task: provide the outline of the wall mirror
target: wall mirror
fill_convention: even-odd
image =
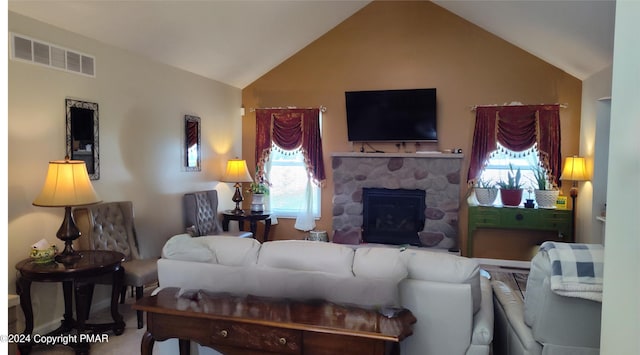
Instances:
[[[98,120],[99,115],[97,103],[83,101],[72,99],[66,99],[66,155],[73,160],[80,160],[86,162],[87,171],[91,180],[98,180],[100,176]]]
[[[185,115],[184,120],[184,124],[185,140],[183,158],[184,156],[184,167],[186,171],[201,171],[201,135],[200,118],[196,116]]]

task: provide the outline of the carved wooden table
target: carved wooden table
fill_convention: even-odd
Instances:
[[[64,297],[64,305],[65,311],[61,326],[47,335],[57,335],[69,333],[75,330],[80,334],[89,332],[98,333],[111,330],[117,335],[121,335],[126,325],[118,311],[118,299],[122,286],[124,271],[121,264],[125,257],[122,253],[111,251],[77,251],[82,257],[72,264],[63,264],[55,262],[40,264],[35,262],[31,259],[26,259],[18,262],[15,267],[21,273],[16,281],[20,302],[25,318],[25,328],[23,335],[31,337],[34,328],[33,311],[31,301],[31,285],[32,281],[41,282],[62,282]],[[88,317],[96,278],[111,277],[112,288],[111,297],[111,315],[113,319],[113,323],[97,324],[85,324]],[[89,343],[77,337],[78,342],[71,342],[65,345],[72,346],[77,354],[89,354]],[[20,354],[29,354],[35,342],[19,343]],[[75,296],[76,319],[73,316],[73,300]]]
[[[145,311],[147,315],[147,329],[142,339],[141,354],[151,355],[154,342],[177,337],[181,355],[189,354],[189,341],[195,341],[225,354],[334,354],[400,354],[399,342],[412,334],[412,325],[417,321],[410,311],[403,309],[395,310],[394,314],[388,317],[375,310],[342,306],[322,301],[312,301],[306,302],[249,296],[241,297],[197,291],[187,292],[178,297],[179,288],[166,288],[154,296],[146,297],[136,302],[134,309]]]

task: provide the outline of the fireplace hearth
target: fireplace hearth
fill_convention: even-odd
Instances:
[[[425,200],[426,192],[422,190],[371,188],[363,188],[363,241],[369,243],[394,244],[398,245],[403,244],[420,245],[418,234],[423,229],[425,221]]]

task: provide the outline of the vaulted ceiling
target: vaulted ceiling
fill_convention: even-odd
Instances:
[[[7,3],[9,10],[82,35],[239,88],[243,88],[368,4],[371,1],[294,0],[230,1],[46,1],[18,0]],[[506,1],[468,1],[434,0],[435,3],[582,80],[612,64],[615,4],[614,0],[600,1],[561,0],[549,1],[522,0]]]

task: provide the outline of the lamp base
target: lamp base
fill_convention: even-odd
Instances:
[[[81,234],[74,221],[71,212],[71,207],[67,206],[65,208],[65,216],[61,226],[56,235],[58,239],[64,241],[65,246],[63,251],[55,257],[56,262],[59,262],[65,264],[72,264],[78,261],[82,256],[82,255],[73,250],[73,241],[78,238]]]
[[[232,198],[232,201],[236,203],[235,209],[231,211],[235,214],[242,214],[244,213],[242,209],[240,207],[240,203],[244,200],[240,189],[241,185],[240,183],[236,183],[235,186],[235,192]]]

